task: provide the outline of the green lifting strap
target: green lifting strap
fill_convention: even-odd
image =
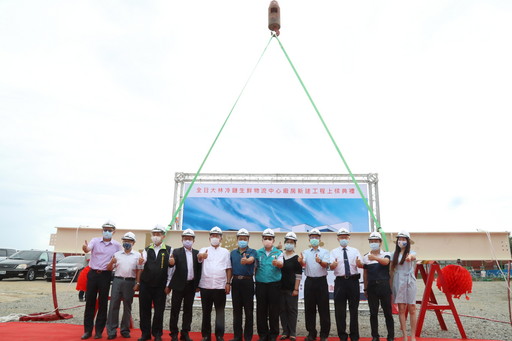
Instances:
[[[226,125],[238,102],[248,84],[267,49],[272,40],[273,37],[271,37],[268,42],[249,76],[242,89],[235,101],[229,113],[221,127],[212,144],[209,149],[200,166],[198,170],[195,174],[192,181],[185,194],[181,200],[178,207],[174,213],[170,223],[167,227],[167,231],[171,228],[177,217],[187,197],[203,167],[205,163],[217,141],[221,133]]]
[[[295,74],[307,96],[318,116],[322,124],[330,138],[340,157],[350,175],[350,176],[358,191],[367,208],[367,209],[375,223],[376,223],[377,229],[382,234],[383,238],[384,247],[387,252],[388,249],[387,238],[378,221],[372,209],[364,195],[358,183],[348,165],[337,144],[325,122],[317,107],[292,62],[278,37],[274,33],[272,37],[275,37],[279,44],[284,54]]]
[[[167,227],[167,231],[172,227],[187,197],[211,152],[224,128],[225,127],[239,100],[266,51],[273,38],[277,40],[283,52],[311,103],[337,151],[360,195],[377,227],[377,229],[383,236],[383,241],[385,250],[388,250],[387,238],[378,221],[373,211],[363,193],[358,183],[348,165],[332,135],[311,96],[288,55],[282,44],[276,35],[273,34],[265,47],[256,64],[249,76],[223,124],[220,129],[208,151],[199,168],[192,179],[191,183],[180,202],[178,207],[174,213],[170,223]]]

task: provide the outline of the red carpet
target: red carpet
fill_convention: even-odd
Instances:
[[[0,341],[7,341],[14,340],[18,341],[31,340],[43,341],[47,340],[54,341],[80,340],[80,338],[83,333],[83,326],[70,324],[56,323],[18,322],[7,322],[5,323],[0,323]],[[130,339],[126,339],[119,336],[114,340],[118,341],[135,341],[142,335],[139,329],[132,330]],[[460,339],[451,339],[417,338],[418,341],[437,341],[441,340],[445,341],[462,340]],[[197,332],[189,334],[194,341],[201,341],[201,334]],[[170,337],[168,331],[164,330],[163,341],[170,341]],[[234,336],[231,334],[225,334],[225,340],[229,340]],[[338,338],[332,337],[328,341],[338,341]],[[361,338],[360,341],[368,341],[372,338]],[[104,332],[102,340],[107,340],[106,332]],[[471,339],[474,341],[487,341],[481,340]],[[403,338],[398,338],[395,340],[399,341]],[[253,340],[257,341],[257,335]],[[299,341],[304,340],[298,337]],[[213,336],[212,340],[216,340]],[[385,338],[380,339],[385,341]],[[88,339],[93,341],[94,339]]]

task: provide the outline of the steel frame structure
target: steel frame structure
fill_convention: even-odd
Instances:
[[[349,184],[353,183],[352,177],[348,174],[252,174],[230,173],[204,173],[197,176],[195,183],[260,183],[271,184],[276,183],[299,184]],[[373,211],[377,220],[380,222],[379,197],[378,186],[378,173],[370,173],[366,174],[353,174],[354,177],[358,184],[368,184],[368,204]],[[192,183],[196,173],[190,173],[176,172],[174,178],[175,182],[175,186],[173,202],[173,213],[176,211],[185,194],[185,185]],[[175,222],[172,225],[172,230],[181,230],[183,218],[183,204]],[[368,211],[371,229],[374,232],[377,225]]]

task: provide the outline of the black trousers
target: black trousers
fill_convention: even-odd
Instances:
[[[389,280],[384,280],[380,281],[368,281],[367,291],[368,299],[368,303],[370,311],[370,320],[372,337],[379,337],[378,326],[378,316],[379,302],[381,306],[385,317],[388,336],[388,338],[394,338],[394,322],[392,314],[391,297],[391,290]]]
[[[169,327],[171,336],[177,336],[179,331],[178,326],[178,322],[180,310],[183,301],[183,307],[182,326],[181,333],[187,332],[186,333],[190,332],[191,328],[192,316],[192,312],[195,293],[194,281],[192,280],[187,282],[183,290],[177,290],[173,289],[172,293],[171,304],[170,320]]]
[[[253,336],[253,326],[254,292],[255,292],[253,279],[239,279],[233,278],[232,283],[232,293],[231,291],[233,310],[233,322],[234,340],[239,341],[245,340],[246,341],[251,341]],[[244,328],[242,327],[243,321],[243,314],[245,314],[245,324]]]
[[[148,338],[152,335],[161,337],[163,333],[163,318],[166,300],[166,295],[164,291],[165,285],[154,287],[150,286],[143,282],[141,282],[139,292],[139,301],[140,327],[143,338]],[[151,323],[152,317],[152,305],[154,309],[153,321]]]
[[[87,275],[87,280],[86,303],[84,314],[84,331],[87,332],[92,333],[94,327],[97,334],[101,334],[105,328],[107,316],[108,299],[112,275],[112,271],[103,271],[99,273],[96,271],[91,269]],[[94,320],[97,298],[98,300],[98,310],[96,316],[96,321],[94,325]]]
[[[347,340],[349,335],[346,331],[346,315],[347,301],[348,303],[350,318],[350,337],[351,341],[355,341],[359,339],[358,310],[360,299],[360,293],[359,278],[355,277],[343,278],[345,277],[338,277],[335,279],[334,296],[335,314],[337,330],[340,340]]]
[[[275,341],[279,333],[280,298],[280,282],[272,282],[268,283],[256,282],[256,295],[257,307],[256,311],[257,317],[257,330],[260,340],[265,341]]]
[[[325,338],[329,337],[330,327],[329,294],[326,276],[321,277],[307,277],[305,281],[304,292],[304,299],[305,315],[306,329],[310,338],[317,338],[316,317],[317,306],[320,319],[320,337]]]
[[[200,291],[201,295],[202,313],[202,325],[201,329],[202,337],[206,337],[209,341],[211,338],[211,320],[212,306],[215,305],[215,312],[216,316],[215,323],[215,337],[224,337],[225,327],[225,314],[226,294],[225,289],[205,289],[201,288]]]

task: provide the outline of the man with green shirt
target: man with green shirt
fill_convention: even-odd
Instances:
[[[281,276],[281,269],[283,266],[283,256],[282,251],[274,247],[275,235],[272,229],[267,229],[263,231],[262,237],[263,247],[257,251],[256,281],[257,321],[257,330],[259,337],[259,341],[275,341],[279,333],[280,286]]]

